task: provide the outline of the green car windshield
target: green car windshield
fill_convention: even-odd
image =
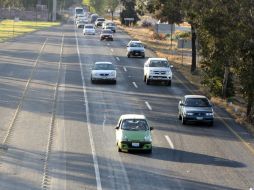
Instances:
[[[148,124],[147,124],[146,120],[142,119],[127,119],[123,121],[121,127],[122,130],[138,131],[144,131],[149,130]]]

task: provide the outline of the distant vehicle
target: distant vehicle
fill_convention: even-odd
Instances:
[[[110,21],[106,21],[102,23],[102,29],[111,29],[115,34],[116,30],[116,26],[114,22]]]
[[[95,35],[96,31],[95,32],[95,28],[93,24],[86,24],[84,25],[83,34],[86,35]]]
[[[90,17],[90,21],[91,23],[95,23],[96,19],[99,17],[98,14],[91,14]]]
[[[93,66],[91,73],[91,83],[94,83],[96,81],[109,81],[114,83],[115,85],[116,83],[116,79],[117,75],[115,66],[110,62],[96,62]]]
[[[97,18],[95,22],[95,26],[98,26],[96,27],[101,26],[102,26],[102,23],[106,20],[103,18]]]
[[[166,58],[149,58],[144,64],[144,83],[145,81],[147,85],[149,85],[151,81],[155,81],[166,82],[166,84],[170,86],[171,84],[172,76],[172,72],[170,67],[172,67]]]
[[[132,40],[128,43],[127,48],[127,57],[130,58],[132,56],[142,56],[140,57],[145,58],[145,48],[141,41],[138,41]]]
[[[183,125],[187,123],[188,121],[193,122],[202,122],[207,123],[211,126],[213,126],[214,118],[214,112],[212,106],[207,97],[200,95],[186,95],[179,101],[178,108],[179,113],[178,111],[179,120],[181,120]]]
[[[116,129],[116,142],[118,149],[119,152],[123,151],[136,150],[142,150],[146,151],[150,153],[152,152],[152,137],[151,130],[153,130],[153,128],[149,126],[145,116],[143,115],[129,114],[125,114],[127,115],[122,115],[119,119],[118,123],[115,129]]]
[[[75,18],[76,18],[80,15],[84,15],[84,9],[81,7],[76,7],[75,10]]]
[[[79,22],[78,20],[76,26],[77,24],[77,28],[84,28],[84,25],[87,23],[85,21],[81,20]]]
[[[102,29],[100,36],[100,40],[104,40],[104,39],[113,41],[113,33],[111,29],[104,29],[103,31]]]
[[[75,22],[76,20],[76,24],[80,21],[88,22],[88,20],[86,16],[84,15],[79,15],[77,16]]]

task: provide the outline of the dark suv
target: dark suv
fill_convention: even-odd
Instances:
[[[214,118],[214,114],[212,106],[208,99],[204,96],[200,95],[185,95],[179,102],[178,108],[179,112],[178,114],[179,116],[179,120],[181,120],[183,125],[187,123],[188,121],[193,122],[201,122],[208,123],[211,127],[213,124]]]

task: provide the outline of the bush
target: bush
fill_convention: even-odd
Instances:
[[[153,32],[152,38],[158,40],[165,40],[166,39],[166,35],[165,34]]]

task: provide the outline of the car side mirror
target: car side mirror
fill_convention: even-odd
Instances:
[[[119,128],[119,126],[116,126],[115,129],[118,130]]]
[[[154,130],[154,128],[152,127],[150,127],[150,130]]]
[[[128,47],[129,47],[129,45],[125,46]]]

